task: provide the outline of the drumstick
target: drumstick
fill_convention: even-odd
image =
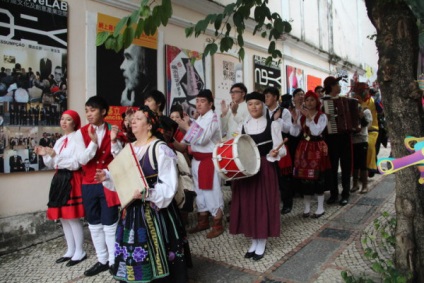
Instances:
[[[288,140],[288,138],[284,138],[282,142],[275,150],[278,151]]]

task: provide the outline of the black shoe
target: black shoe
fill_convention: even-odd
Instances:
[[[109,272],[113,277],[114,275],[114,265],[110,265],[109,268]]]
[[[326,203],[329,204],[333,204],[337,201],[337,197],[330,197],[327,201]]]
[[[282,215],[290,213],[292,209],[293,208],[284,208],[281,210],[281,214],[284,214]]]
[[[62,257],[58,259],[54,262],[58,263],[61,263],[71,260],[71,257]]]
[[[259,255],[255,253],[253,257],[251,258],[255,261],[258,261],[264,257],[265,252],[264,250],[264,253],[260,254],[262,255]]]
[[[255,252],[254,251],[252,252],[247,252],[244,257],[245,258],[251,258],[255,256]]]
[[[87,276],[94,276],[109,269],[108,261],[106,264],[102,264],[99,262],[98,262],[89,269],[84,272],[84,275]]]
[[[70,267],[76,265],[81,262],[85,260],[86,258],[87,260],[87,255],[83,255],[85,256],[79,260],[71,260],[65,265],[68,267]]]
[[[342,198],[339,203],[341,206],[344,206],[348,204],[348,199],[346,198]]]

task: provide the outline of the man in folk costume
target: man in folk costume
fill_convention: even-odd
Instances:
[[[108,269],[114,265],[115,239],[115,234],[117,225],[119,200],[117,194],[104,188],[101,182],[98,182],[94,180],[96,169],[105,169],[112,160],[110,132],[110,125],[104,121],[109,109],[107,102],[101,96],[94,96],[89,98],[85,105],[86,116],[89,123],[78,131],[76,135],[78,161],[82,166],[83,171],[82,192],[83,203],[91,235],[98,259],[97,263],[83,273],[87,276],[93,276]]]
[[[220,122],[217,116],[214,112],[214,99],[211,90],[201,90],[196,98],[196,109],[200,115],[197,120],[192,122],[190,126],[187,118],[183,120],[177,120],[179,127],[186,131],[183,141],[191,146],[193,158],[192,163],[192,172],[196,195],[197,193],[196,201],[198,209],[198,222],[196,226],[188,231],[191,233],[195,233],[209,228],[209,212],[214,218],[212,230],[207,234],[207,238],[214,238],[220,235],[225,231],[222,223],[224,203],[222,190],[220,185],[221,181],[217,171],[213,168],[212,153],[216,145],[221,139]]]

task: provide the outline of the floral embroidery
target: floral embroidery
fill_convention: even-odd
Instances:
[[[133,258],[136,262],[140,262],[144,261],[147,257],[148,252],[142,248],[140,247],[136,247],[133,253]]]

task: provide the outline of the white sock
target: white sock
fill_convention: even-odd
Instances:
[[[105,241],[105,237],[102,224],[97,224],[95,225],[89,224],[89,228],[96,253],[98,260],[101,264],[106,264],[108,260],[108,256],[107,247]]]
[[[73,236],[75,243],[75,252],[72,258],[72,260],[80,260],[87,254],[84,252],[83,245],[84,243],[83,226],[82,222],[78,219],[70,219],[69,222],[70,225],[72,230]]]
[[[252,243],[248,251],[249,252],[254,252],[256,249],[257,245],[257,241],[256,239],[252,239]]]
[[[309,195],[304,195],[303,200],[304,198],[304,213],[309,213],[310,211],[311,200],[311,196]]]
[[[324,206],[323,208],[324,200],[324,195],[319,195],[317,196],[318,204],[317,209],[315,213],[318,214],[322,214],[324,211]]]
[[[109,265],[111,266],[114,264],[115,260],[115,237],[116,233],[117,223],[115,223],[111,225],[104,225],[103,228],[104,233],[105,237],[105,241],[107,246],[108,252]]]
[[[68,219],[60,219],[63,229],[65,237],[65,239],[67,243],[67,251],[63,257],[67,257],[71,258],[74,255],[75,251],[75,244],[74,237],[73,235],[71,226]]]
[[[255,252],[255,254],[260,255],[262,255],[265,251],[267,239],[257,239],[257,246]]]

